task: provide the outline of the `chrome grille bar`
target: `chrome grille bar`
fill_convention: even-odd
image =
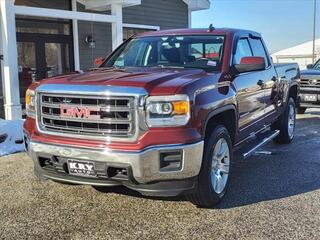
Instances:
[[[70,134],[87,136],[118,137],[127,138],[132,137],[135,133],[135,122],[136,120],[135,97],[109,96],[98,96],[76,95],[44,93],[39,93],[38,96],[38,124],[41,130],[45,132],[64,134]],[[67,116],[61,113],[61,106],[68,109],[75,108],[78,112],[78,109],[85,110],[91,108],[95,110],[90,111],[90,118],[83,117],[82,112],[80,112],[73,116]]]
[[[309,87],[320,88],[320,79],[314,79],[316,80],[310,79],[301,79],[300,84],[300,86],[304,88],[305,87]]]

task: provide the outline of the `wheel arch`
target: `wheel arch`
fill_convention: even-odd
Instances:
[[[204,140],[208,139],[208,134],[213,130],[215,126],[221,124],[225,126],[229,132],[231,139],[234,144],[235,141],[238,127],[237,114],[237,109],[235,105],[230,104],[214,110],[209,113],[205,121],[202,134]]]
[[[296,84],[292,85],[291,85],[289,89],[288,96],[288,100],[289,100],[291,96],[294,100],[296,105],[298,104],[299,97],[298,94],[299,94],[298,89],[298,85]]]

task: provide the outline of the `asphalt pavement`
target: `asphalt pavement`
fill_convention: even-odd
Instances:
[[[102,193],[88,186],[81,186],[63,185],[49,181],[39,182],[33,175],[33,163],[24,152],[0,158],[0,239],[210,239],[320,239],[320,111],[311,109],[304,115],[299,115],[298,120],[295,141],[290,145],[280,145],[270,144],[264,149],[271,151],[273,155],[258,155],[236,163],[230,189],[223,202],[213,209],[198,209],[182,197],[163,199],[143,197],[124,188],[111,188],[108,192]]]

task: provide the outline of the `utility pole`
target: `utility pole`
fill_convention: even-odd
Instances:
[[[313,50],[312,55],[313,53],[312,57],[313,55],[312,59],[314,65],[315,62],[315,57],[316,59],[315,50],[316,33],[316,21],[317,5],[317,0],[314,0],[314,15],[313,30]]]

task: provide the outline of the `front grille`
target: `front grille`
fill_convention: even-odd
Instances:
[[[87,136],[114,137],[122,137],[124,138],[133,136],[135,132],[135,116],[134,97],[98,96],[91,96],[57,95],[53,94],[39,93],[38,98],[39,107],[38,108],[39,112],[38,117],[39,126],[42,131],[56,133],[82,135]],[[87,111],[90,111],[89,115],[85,115]],[[65,114],[69,112],[75,113],[73,114]]]
[[[300,87],[316,88],[320,88],[320,78],[319,80],[307,79],[301,79],[300,83]]]

